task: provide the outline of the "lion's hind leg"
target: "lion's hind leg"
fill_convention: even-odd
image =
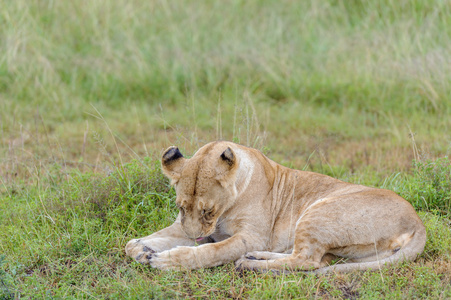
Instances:
[[[264,272],[267,271],[283,272],[302,271],[307,271],[317,269],[329,265],[333,260],[337,258],[335,255],[327,253],[327,246],[325,246],[316,239],[310,237],[308,233],[305,233],[305,230],[301,230],[297,234],[297,245],[295,242],[292,253],[288,254],[278,253],[259,251],[249,252],[235,263],[238,269],[245,269]]]
[[[299,252],[295,251],[290,254],[286,254],[267,252],[251,252],[242,257],[241,259],[236,262],[236,267],[239,269],[244,269],[263,272],[268,271],[290,271],[288,272],[297,271],[307,271],[317,269],[328,265],[335,256],[327,254],[324,254],[323,250],[316,247],[308,247]]]
[[[290,272],[295,271],[305,271],[312,270],[316,269],[320,267],[320,263],[312,260],[304,259],[300,259],[289,255],[288,257],[266,260],[248,259],[244,257],[237,261],[236,264],[237,269],[242,270],[249,270],[261,272],[271,271],[276,272],[283,271],[281,272],[288,271]]]
[[[255,260],[273,260],[283,258],[288,256],[292,254],[279,253],[266,251],[252,251],[254,252],[249,252],[244,256],[246,259]]]

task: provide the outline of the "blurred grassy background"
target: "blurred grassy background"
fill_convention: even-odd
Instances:
[[[385,173],[407,169],[416,154],[411,145],[413,134],[418,147],[424,155],[439,156],[450,152],[451,128],[451,17],[449,1],[399,0],[367,1],[228,1],[224,2],[172,1],[4,1],[0,14],[0,140],[2,177],[28,173],[21,164],[51,161],[74,166],[99,164],[107,154],[117,161],[118,153],[108,129],[124,142],[117,142],[124,160],[136,155],[143,156],[177,143],[189,154],[206,142],[220,138],[236,141],[263,149],[274,160],[300,168],[323,169],[323,165],[343,166],[353,172],[367,168]]]
[[[450,188],[451,165],[448,158],[435,159],[451,153],[451,2],[447,0],[324,0],[172,1],[116,0],[66,1],[14,0],[0,3],[0,298],[158,298],[294,298],[449,298],[451,273]],[[136,264],[125,258],[124,245],[130,239],[149,234],[170,224],[177,212],[174,206],[174,192],[162,176],[157,159],[162,150],[175,143],[189,156],[203,144],[216,139],[230,140],[258,148],[274,160],[288,166],[316,171],[349,181],[394,190],[412,203],[425,223],[428,234],[426,249],[417,261],[375,272],[322,276],[295,274],[276,277],[251,273],[241,276],[233,271],[233,265],[190,272],[161,272]]]

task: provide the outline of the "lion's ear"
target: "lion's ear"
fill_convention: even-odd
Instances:
[[[162,160],[161,164],[163,173],[171,180],[171,185],[175,184],[179,181],[182,170],[186,160],[181,153],[177,147],[172,146],[165,150],[162,156]]]
[[[237,158],[233,150],[229,147],[220,155],[218,165],[216,170],[217,172],[216,179],[225,187],[229,185],[234,183],[234,176],[236,173],[237,165]]]
[[[235,155],[233,151],[229,146],[220,156],[222,162],[226,163],[230,168],[235,164],[236,160],[236,159]]]

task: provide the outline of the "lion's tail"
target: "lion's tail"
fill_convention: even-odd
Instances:
[[[322,268],[312,271],[312,273],[320,274],[329,273],[343,273],[350,272],[356,270],[377,270],[390,265],[398,263],[404,261],[411,261],[415,259],[424,249],[426,241],[426,232],[423,226],[421,229],[416,231],[413,236],[411,240],[406,244],[397,252],[390,256],[380,260],[367,262],[357,263],[350,263],[338,264]]]

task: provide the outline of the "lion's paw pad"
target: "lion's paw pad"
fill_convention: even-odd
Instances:
[[[141,251],[135,256],[135,260],[140,263],[143,264],[149,264],[151,259],[156,255],[156,251],[146,246],[143,246]]]

